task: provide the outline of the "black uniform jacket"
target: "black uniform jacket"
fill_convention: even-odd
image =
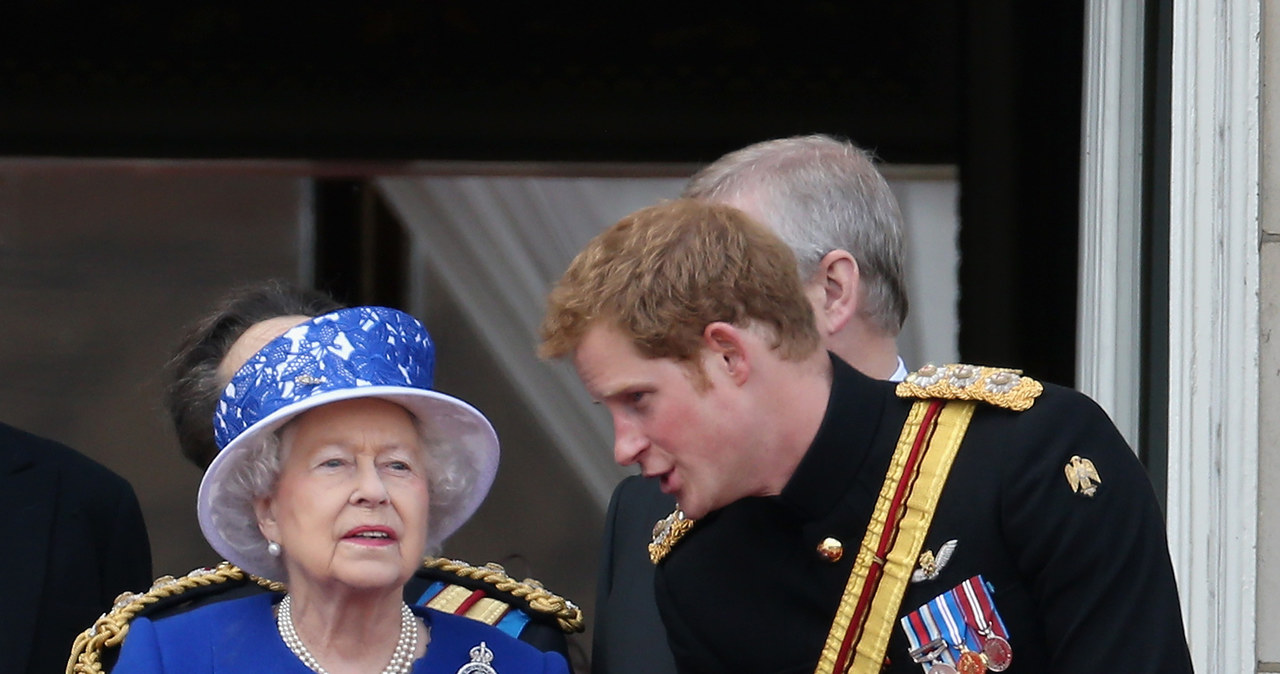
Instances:
[[[0,526],[6,539],[0,555],[0,573],[5,586],[0,591],[0,672],[42,674],[64,671],[74,637],[110,606],[119,593],[148,585],[152,580],[149,543],[138,502],[130,485],[108,469],[58,443],[0,424]]]
[[[897,619],[979,573],[993,590],[993,601],[1009,632],[1013,658],[1007,673],[1191,672],[1161,511],[1143,468],[1101,408],[1078,392],[1047,384],[1031,410],[1016,412],[979,403],[955,460],[923,547],[936,554],[947,541],[956,540],[951,558],[934,579],[909,584],[895,620],[884,672],[924,672],[909,656],[906,636]],[[658,605],[681,672],[812,672],[816,666],[912,400],[897,398],[894,384],[869,379],[833,356],[835,384],[817,438],[779,496],[742,499],[699,520],[659,566],[655,583]],[[1092,461],[1102,482],[1093,497],[1073,492],[1063,469],[1076,455]],[[846,553],[834,564],[816,553],[826,536],[843,542]]]

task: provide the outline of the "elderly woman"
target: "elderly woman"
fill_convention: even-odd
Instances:
[[[406,605],[401,594],[426,553],[463,524],[481,503],[497,470],[498,442],[487,419],[467,403],[431,389],[434,350],[425,329],[413,318],[393,309],[360,306],[319,316],[295,325],[259,348],[231,378],[214,417],[219,450],[201,483],[197,509],[203,532],[214,549],[247,572],[287,582],[288,591],[220,602],[154,621],[135,619],[113,672],[352,672],[478,674],[524,672],[568,672],[560,654],[544,653],[481,622]]]

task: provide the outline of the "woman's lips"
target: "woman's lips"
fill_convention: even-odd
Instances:
[[[391,527],[371,525],[354,527],[343,535],[343,540],[357,544],[375,546],[389,545],[399,540],[395,532]]]

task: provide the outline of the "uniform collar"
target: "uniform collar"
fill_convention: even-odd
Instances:
[[[824,417],[815,438],[778,498],[784,503],[798,510],[809,518],[821,517],[831,510],[843,496],[866,462],[881,426],[886,400],[892,396],[893,383],[872,379],[862,374],[833,354],[829,354],[833,365],[832,387]]]
[[[888,379],[888,381],[895,382],[900,382],[904,380],[909,373],[903,360],[900,355],[897,359],[897,367],[893,374]]]

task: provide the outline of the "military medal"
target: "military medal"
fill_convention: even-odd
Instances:
[[[913,661],[920,664],[931,674],[957,674],[957,670],[948,663],[943,661],[944,655],[948,653],[947,643],[941,637],[919,646],[914,647],[909,653]],[[904,627],[909,621],[909,617],[903,617]],[[917,639],[909,637],[914,646]],[[912,614],[917,616],[917,623],[919,623],[919,614]],[[912,634],[912,630],[908,629],[908,635]]]
[[[965,650],[960,656],[957,661],[956,671],[960,674],[983,674],[987,669],[987,663],[985,658],[982,654],[973,651]]]
[[[1012,662],[1012,649],[1007,639],[1007,632],[981,576],[976,576],[967,580],[952,591],[958,601],[965,616],[965,622],[977,631],[982,645],[981,651],[986,661],[985,668],[994,672],[1004,672]]]
[[[939,625],[944,631],[944,638],[955,656],[955,668],[958,674],[984,674],[987,668],[985,660],[977,648],[981,645],[971,638],[964,612],[952,592],[947,592],[931,601],[929,606]]]
[[[899,619],[911,647],[910,656],[929,674],[984,674],[988,671],[1002,672],[1009,668],[1012,660],[1012,651],[1007,630],[982,576],[974,576]]]
[[[986,667],[979,650],[981,644],[970,634],[959,606],[949,593],[944,593],[899,620],[906,633],[912,649],[909,655],[929,674],[984,674]]]
[[[985,638],[983,649],[983,653],[987,660],[987,668],[992,671],[999,672],[1006,670],[1011,663],[1012,657],[1012,650],[1008,641],[996,635]]]

